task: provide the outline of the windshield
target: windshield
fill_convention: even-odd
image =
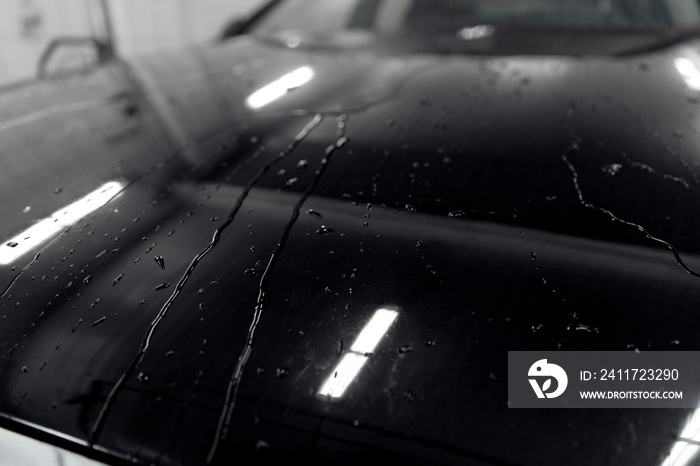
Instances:
[[[579,30],[602,29],[629,31],[663,31],[692,28],[700,26],[700,8],[696,0],[439,0],[292,0],[283,3],[254,27],[254,33],[267,34],[288,30],[323,31],[349,29],[367,30],[383,33],[423,31],[438,32],[452,32],[466,26],[483,25],[506,26],[536,28],[561,28]]]

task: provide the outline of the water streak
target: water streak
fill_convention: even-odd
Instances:
[[[678,264],[690,275],[700,278],[700,274],[691,269],[686,265],[675,247],[666,241],[651,235],[643,226],[623,219],[617,216],[609,210],[590,203],[585,200],[581,189],[578,182],[578,174],[576,169],[565,154],[560,157],[568,167],[572,174],[573,183],[580,202],[586,208],[597,210],[607,215],[613,220],[635,228],[645,235],[648,239],[664,246],[670,250],[674,256]]]
[[[260,179],[275,163],[291,154],[301,141],[308,135],[311,130],[320,124],[322,116],[317,113],[312,120],[297,134],[292,142],[288,145],[287,149],[263,166],[248,182],[226,220],[217,228],[209,245],[196,255],[177,284],[170,296],[151,323],[135,357],[129,367],[120,377],[108,395],[96,420],[91,429],[89,439],[90,444],[94,444],[97,440],[106,418],[114,400],[126,381],[136,370],[150,347],[153,337],[158,326],[165,317],[168,311],[181,292],[197,266],[201,261],[218,243],[223,232],[233,221],[250,191]]]
[[[245,345],[235,367],[229,382],[225,399],[214,440],[207,459],[207,463],[212,463],[215,457],[219,443],[226,438],[236,401],[241,379],[247,363],[253,348],[255,334],[262,316],[268,280],[271,272],[280,255],[283,250],[292,229],[299,216],[302,206],[315,189],[328,164],[331,154],[349,140],[343,136],[335,144],[328,147],[319,167],[316,171],[314,178],[294,207],[292,214],[283,231],[277,245],[272,253],[259,283],[258,296],[251,323],[249,328]]]

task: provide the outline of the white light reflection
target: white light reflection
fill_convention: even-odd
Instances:
[[[700,90],[700,72],[694,62],[687,58],[683,57],[677,57],[674,61],[676,68],[681,75],[685,80],[687,85],[691,88],[696,90]]]
[[[461,29],[457,32],[457,36],[463,40],[476,40],[492,36],[494,32],[493,26],[489,25],[478,25],[471,27],[466,27]]]
[[[11,263],[68,227],[105,204],[117,194],[124,187],[123,183],[117,182],[108,182],[75,202],[56,211],[49,217],[44,219],[8,240],[0,248],[0,265],[6,265]]]
[[[333,372],[324,383],[319,391],[319,395],[337,398],[342,397],[349,384],[354,380],[381,339],[398,316],[398,312],[386,309],[379,309],[365,326],[351,347],[350,352],[345,354]]]
[[[696,408],[680,435],[678,439],[674,444],[669,455],[662,464],[661,466],[684,466],[690,464],[700,450],[700,416],[700,408]]]
[[[397,312],[385,309],[379,309],[365,326],[353,344],[350,350],[361,354],[372,353],[380,341],[396,318],[398,314]]]
[[[246,100],[246,104],[253,109],[258,109],[286,95],[288,91],[298,88],[309,82],[314,77],[314,72],[310,67],[306,66],[297,69],[283,76],[253,93]]]
[[[358,374],[368,358],[364,355],[350,352],[345,354],[331,376],[326,381],[318,393],[324,396],[338,397],[342,397],[346,389]]]

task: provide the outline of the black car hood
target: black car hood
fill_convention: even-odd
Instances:
[[[0,123],[3,163],[57,152],[71,158],[71,170],[31,183],[40,166],[5,183],[3,238],[7,241],[108,182],[119,182],[111,200],[4,266],[0,335],[0,411],[9,426],[26,425],[129,461],[160,464],[326,462],[381,458],[454,464],[661,464],[690,413],[685,410],[509,410],[506,386],[508,350],[700,350],[697,340],[700,257],[698,204],[697,55],[688,45],[631,57],[492,57],[422,54],[377,54],[351,48],[313,49],[243,36],[229,43],[167,57],[114,65],[128,91],[100,100],[99,74],[50,85],[72,90],[92,80],[96,108],[78,109],[79,124],[56,112],[41,117],[4,95],[17,111]],[[342,398],[318,394],[377,308],[399,313]],[[69,128],[100,118],[106,123],[76,136]]]

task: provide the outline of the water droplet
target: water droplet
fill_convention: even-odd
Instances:
[[[409,344],[405,345],[404,345],[398,348],[398,353],[403,354],[413,351],[413,347]]]
[[[297,177],[293,177],[286,181],[285,185],[288,187],[293,187],[297,184],[298,180],[298,178]]]
[[[28,371],[28,370],[27,366],[22,366],[20,369],[21,372],[23,373],[27,373]]]
[[[316,232],[316,234],[323,235],[329,235],[334,233],[336,231],[324,225],[322,225]]]
[[[244,271],[245,276],[246,275],[252,276],[256,276],[260,273],[255,269],[253,268],[249,268]]]
[[[680,345],[680,341],[678,340],[673,340],[669,343],[672,345]]]
[[[296,167],[300,169],[304,169],[307,168],[308,164],[308,161],[304,159],[302,159],[297,163]]]
[[[155,288],[156,291],[169,288],[170,284],[168,283],[164,283],[159,285]]]
[[[124,276],[124,274],[121,274],[115,278],[112,285],[113,286],[117,285],[121,280]]]
[[[153,260],[157,263],[161,270],[163,270],[165,269],[165,265],[164,258],[161,256],[155,256]]]
[[[570,324],[567,326],[567,330],[571,332],[595,333],[599,333],[599,330],[596,328],[588,325],[582,324]]]
[[[139,382],[144,384],[149,382],[149,377],[142,372],[140,372],[137,376],[138,383]]]
[[[536,254],[534,252],[530,252],[530,257],[532,261],[536,261]]]
[[[429,340],[425,342],[425,345],[428,347],[434,347],[436,345],[436,341],[434,340]]]
[[[277,368],[275,373],[277,378],[280,379],[284,378],[285,377],[289,374],[289,369],[282,367],[281,368]]]
[[[167,359],[168,358],[169,358],[175,355],[175,352],[171,350],[169,351],[167,351],[165,355]]]
[[[9,247],[13,248],[19,245],[18,244],[17,242],[8,242],[6,245]]]
[[[622,165],[614,163],[612,164],[608,164],[601,167],[601,171],[607,175],[610,176],[614,176],[619,173],[622,168]]]
[[[266,450],[270,448],[270,444],[266,441],[261,439],[257,441],[255,447],[257,451],[264,450]]]
[[[54,193],[56,194],[60,194],[62,192],[62,188],[60,187],[58,187],[54,189]]]
[[[456,210],[448,213],[448,217],[452,218],[456,218],[465,216],[466,214],[464,211],[460,210]]]
[[[71,331],[71,334],[73,334],[82,323],[82,319],[79,319],[78,321]]]
[[[25,214],[31,211],[31,206],[27,206],[23,209],[23,213],[25,213]]]
[[[406,204],[404,208],[410,212],[416,212],[416,207],[410,204]]]
[[[544,329],[544,325],[542,324],[537,324],[536,326],[534,325],[531,326],[532,332],[535,333],[543,330]]]
[[[319,220],[322,219],[322,215],[318,212],[312,209],[308,209],[310,210],[307,210],[307,214],[308,214],[315,218]]]
[[[101,323],[105,322],[108,319],[106,318],[108,317],[104,316],[99,319],[95,321],[91,324],[91,327],[94,327],[100,324]]]

